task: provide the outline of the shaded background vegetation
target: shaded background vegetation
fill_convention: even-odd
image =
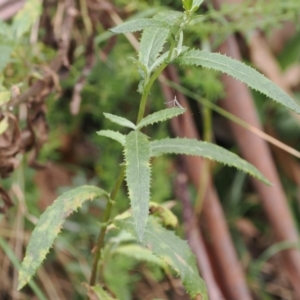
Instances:
[[[12,17],[23,6],[22,1],[1,1],[0,16],[5,22],[0,25],[0,87],[1,97],[8,92],[9,98],[1,107],[1,123],[6,118],[9,126],[0,133],[0,193],[2,206],[0,238],[0,299],[38,299],[37,295],[28,287],[17,293],[17,261],[21,260],[31,232],[41,213],[61,192],[86,183],[92,183],[110,191],[122,158],[121,146],[97,136],[95,132],[113,125],[103,118],[103,112],[110,112],[134,120],[137,114],[139,97],[137,90],[139,75],[130,57],[136,57],[139,35],[113,36],[108,29],[130,18],[151,16],[163,9],[182,10],[182,1],[148,1],[44,0],[41,16],[17,40],[12,41],[6,26],[10,26]],[[243,174],[231,168],[184,159],[158,158],[153,165],[152,202],[168,202],[179,219],[177,234],[188,239],[195,254],[202,273],[208,272],[201,261],[205,252],[216,288],[207,281],[211,294],[214,288],[223,294],[224,299],[299,299],[300,265],[297,237],[300,221],[299,189],[300,169],[296,156],[300,157],[299,117],[253,91],[249,92],[239,83],[210,70],[169,67],[151,91],[148,113],[160,109],[176,96],[183,107],[190,107],[189,113],[169,124],[161,123],[150,128],[147,133],[159,139],[168,135],[201,136],[242,155],[274,182],[275,188],[264,188]],[[300,63],[299,0],[269,1],[206,1],[187,29],[186,44],[193,47],[226,53],[255,67],[294,97],[300,103]],[[91,253],[100,225],[104,203],[94,202],[86,206],[68,219],[44,265],[37,274],[36,281],[48,299],[84,299],[86,292],[83,282],[87,282],[90,275]],[[117,253],[105,261],[102,276],[108,290],[121,299],[187,299],[179,279],[163,272],[159,266],[141,261],[129,254]],[[203,104],[207,100],[245,120],[249,127],[244,131],[221,114]],[[292,148],[269,146],[272,153],[248,125],[259,127],[268,134]],[[114,214],[124,211],[129,206],[125,185],[114,206]],[[189,224],[190,207],[198,208],[197,223]],[[12,45],[11,55],[6,62],[5,47]],[[254,106],[242,106],[248,99],[254,102]]]

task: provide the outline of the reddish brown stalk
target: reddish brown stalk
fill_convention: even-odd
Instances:
[[[258,181],[253,179],[254,185],[260,196],[264,208],[272,226],[277,241],[285,241],[298,242],[298,234],[294,224],[292,216],[282,187],[269,149],[267,143],[256,135],[233,123],[230,123],[232,130],[242,154],[248,161],[254,165],[274,184],[271,188]],[[226,90],[227,97],[220,104],[231,113],[237,116],[253,126],[262,129],[261,125],[258,119],[254,105],[249,90],[244,83],[239,82],[228,76],[224,75],[223,80]],[[284,260],[286,270],[297,294],[300,298],[300,252],[294,249],[284,251],[282,255]],[[231,57],[240,60],[241,58],[237,44],[234,37],[230,37],[223,45],[221,51]]]
[[[245,277],[237,256],[229,233],[224,214],[216,192],[209,179],[209,183],[204,198],[204,203],[202,216],[205,224],[206,235],[211,246],[213,259],[216,261],[217,271],[223,281],[225,289],[224,293],[228,299],[235,300],[250,300],[251,298],[246,282]],[[192,115],[188,107],[188,104],[185,98],[181,93],[177,93],[177,98],[182,106],[186,107],[187,111],[184,115],[172,120],[172,127],[174,132],[177,136],[200,139],[194,123]],[[197,189],[199,189],[201,176],[200,171],[202,168],[202,157],[183,156],[183,160],[187,168],[187,172],[190,179]],[[179,82],[176,70],[173,66],[169,66],[165,74],[168,79],[178,83]],[[168,87],[162,85],[163,92],[168,101],[174,98],[173,91]]]
[[[198,228],[191,204],[189,192],[187,187],[187,183],[188,179],[185,173],[181,171],[179,166],[178,168],[179,170],[175,186],[175,192],[177,196],[182,202],[185,232],[190,246],[197,259],[198,267],[205,282],[207,286],[209,298],[211,300],[225,300],[223,295],[216,282],[213,272],[209,257],[203,239],[201,232]]]

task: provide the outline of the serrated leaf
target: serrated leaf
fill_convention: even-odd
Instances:
[[[47,208],[40,218],[35,228],[32,233],[29,243],[27,247],[26,254],[21,266],[19,273],[18,286],[18,291],[27,284],[43,261],[50,249],[56,236],[60,233],[63,224],[66,218],[80,207],[85,201],[94,199],[102,196],[109,197],[109,195],[106,191],[94,186],[81,186],[64,193],[56,199],[52,205]]]
[[[9,125],[8,123],[8,119],[9,118],[5,117],[0,121],[0,135],[5,132]]]
[[[118,247],[114,252],[114,254],[119,254],[136,259],[138,261],[144,261],[148,262],[153,263],[163,268],[165,263],[151,252],[149,249],[141,247],[140,245],[134,244],[131,244],[127,245],[123,245]]]
[[[182,12],[167,10],[169,11],[163,11],[156,14],[153,18],[155,19],[166,23],[173,27],[183,16],[183,14]]]
[[[137,127],[137,129],[141,129],[143,127],[159,122],[167,120],[182,114],[184,113],[186,109],[184,108],[173,107],[173,108],[164,109],[149,115],[141,120],[138,124]]]
[[[0,106],[6,103],[10,100],[11,96],[11,92],[7,90],[3,91],[0,91]]]
[[[118,142],[123,145],[124,145],[125,141],[125,135],[121,134],[120,132],[109,130],[101,130],[95,133],[99,134],[98,135],[110,138]]]
[[[127,127],[134,129],[136,129],[136,125],[127,119],[122,117],[118,116],[108,113],[104,113],[104,116],[111,121],[119,125]]]
[[[27,0],[25,4],[21,10],[17,13],[13,20],[12,27],[13,33],[14,31],[14,36],[15,38],[19,38],[25,33],[29,31],[31,27],[36,21],[38,19],[42,12],[42,1],[38,0]]]
[[[158,67],[167,60],[167,59],[169,55],[169,51],[163,53],[153,64],[150,68],[150,73]],[[175,48],[172,56],[170,59],[170,63],[174,59],[178,57],[178,55],[188,50],[188,47],[184,46],[180,49]]]
[[[252,165],[235,154],[217,145],[193,139],[183,138],[169,138],[150,142],[151,156],[154,157],[168,153],[190,155],[199,156],[213,160],[222,163],[226,165],[235,167],[255,177],[268,185],[271,185],[267,178]]]
[[[159,28],[170,29],[170,25],[164,22],[158,20],[147,18],[140,18],[142,19],[132,20],[124,23],[118,26],[111,29],[110,30],[111,32],[116,33],[124,33],[140,31],[146,29],[150,27],[155,28]]]
[[[167,230],[157,223],[153,217],[150,216],[143,240],[143,245],[151,250],[156,255],[162,259],[171,267],[176,271],[181,278],[184,286],[187,291],[193,299],[200,294],[203,300],[208,300],[208,298],[205,284],[199,275],[195,258],[187,243],[175,235],[174,232]],[[115,222],[116,226],[128,231],[136,237],[135,225],[131,218],[124,220],[116,220]]]
[[[131,203],[132,212],[135,224],[137,235],[140,241],[142,240],[147,223],[149,210],[150,192],[150,183],[151,173],[149,161],[150,159],[150,145],[147,136],[138,131],[131,131],[126,137],[124,151],[126,167],[126,178],[129,196]]]
[[[139,61],[144,64],[147,67],[148,71],[157,58],[163,47],[168,37],[169,33],[169,29],[159,28],[148,28],[150,29],[145,29],[142,34],[142,36],[140,44],[139,57]]]
[[[195,65],[209,68],[220,71],[224,73],[228,74],[237,79],[243,82],[252,88],[258,91],[296,112],[300,114],[300,108],[290,96],[283,91],[271,81],[260,73],[252,68],[248,66],[243,63],[221,54],[204,51],[196,50],[190,50],[185,52],[175,60],[180,64],[189,65]]]
[[[9,62],[10,60],[10,56],[12,52],[13,48],[11,46],[1,45],[0,46],[0,73],[3,72],[4,69]]]

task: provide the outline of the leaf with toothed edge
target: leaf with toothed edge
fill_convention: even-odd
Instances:
[[[174,61],[183,65],[193,65],[205,67],[219,71],[228,74],[246,84],[252,88],[262,93],[268,97],[298,113],[300,113],[300,106],[298,106],[292,98],[277,86],[270,80],[254,69],[248,66],[241,62],[221,54],[217,53],[213,53],[206,51],[194,50],[190,50],[185,52]]]
[[[165,11],[163,11],[156,14],[153,18],[154,19],[161,21],[170,25],[172,28],[177,25],[180,25],[180,19],[184,18],[183,17],[183,13],[181,12],[169,10]]]
[[[230,166],[235,167],[240,170],[245,172],[255,177],[263,182],[268,185],[271,185],[267,178],[252,165],[235,154],[217,145],[193,139],[183,138],[169,138],[165,139],[150,142],[151,157],[156,157],[166,153],[173,154],[181,154],[186,155],[199,156],[213,160],[224,164]]]
[[[148,71],[155,61],[162,50],[165,43],[169,35],[169,31],[168,29],[160,28],[150,28],[143,31],[140,43],[139,58],[139,62],[140,62],[146,66]]]
[[[150,158],[150,145],[147,136],[139,131],[131,131],[126,137],[124,152],[126,167],[126,172],[125,172],[129,196],[131,203],[132,212],[135,225],[135,229],[139,240],[142,241],[145,229],[147,225],[147,220],[149,212],[150,190],[151,171],[149,162]]]
[[[118,26],[111,29],[110,30],[111,32],[119,34],[120,33],[136,32],[139,31],[150,28],[156,28],[171,29],[170,25],[164,22],[158,20],[147,18],[140,18],[142,19],[132,20],[124,23]]]
[[[187,242],[182,240],[174,234],[174,232],[167,230],[158,223],[154,217],[150,217],[147,226],[142,244],[153,252],[157,256],[166,262],[181,278],[185,288],[193,300],[197,295],[201,295],[201,300],[208,300],[206,285],[199,275],[195,258],[188,245]],[[137,235],[135,229],[135,225],[131,217],[126,219],[115,220],[114,224],[118,227],[129,232],[137,238]]]
[[[125,141],[125,135],[124,135],[117,131],[107,130],[101,130],[95,133],[99,134],[98,135],[110,138],[118,142],[122,145],[124,145]]]
[[[139,62],[138,67],[141,79],[140,80],[138,91],[142,93],[145,85],[146,85],[150,77],[150,70],[152,65],[153,65],[162,49],[169,35],[169,29],[159,28],[150,28],[143,31],[140,43],[139,58]]]
[[[174,107],[172,108],[164,109],[149,115],[141,120],[138,124],[137,127],[137,129],[141,129],[143,127],[159,122],[167,120],[182,114],[184,113],[186,109],[184,108],[180,108]]]
[[[121,126],[130,127],[128,128],[136,129],[136,125],[127,119],[119,116],[108,113],[104,113],[104,116],[111,121]]]
[[[27,247],[26,254],[21,266],[19,273],[18,284],[18,290],[19,290],[26,285],[35,273],[39,266],[41,265],[50,249],[56,236],[60,233],[63,224],[66,218],[80,207],[85,201],[90,200],[104,196],[108,199],[110,194],[100,188],[93,186],[82,186],[64,193],[56,199],[52,205],[47,208],[40,218],[35,228],[32,233],[29,243]]]

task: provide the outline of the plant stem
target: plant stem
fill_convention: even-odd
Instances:
[[[144,115],[147,99],[151,88],[154,82],[167,65],[167,63],[163,63],[153,74],[148,82],[145,87],[142,95],[140,104],[139,109],[137,120],[137,124],[141,121]]]
[[[104,239],[107,227],[108,227],[108,222],[110,218],[111,210],[113,205],[113,201],[115,198],[120,188],[124,178],[125,174],[125,165],[123,165],[121,169],[118,177],[110,196],[110,199],[108,200],[106,208],[104,214],[104,223],[99,234],[95,251],[92,267],[92,272],[89,284],[91,286],[95,285],[97,274],[99,261],[101,257],[101,251],[103,247],[104,243]]]

